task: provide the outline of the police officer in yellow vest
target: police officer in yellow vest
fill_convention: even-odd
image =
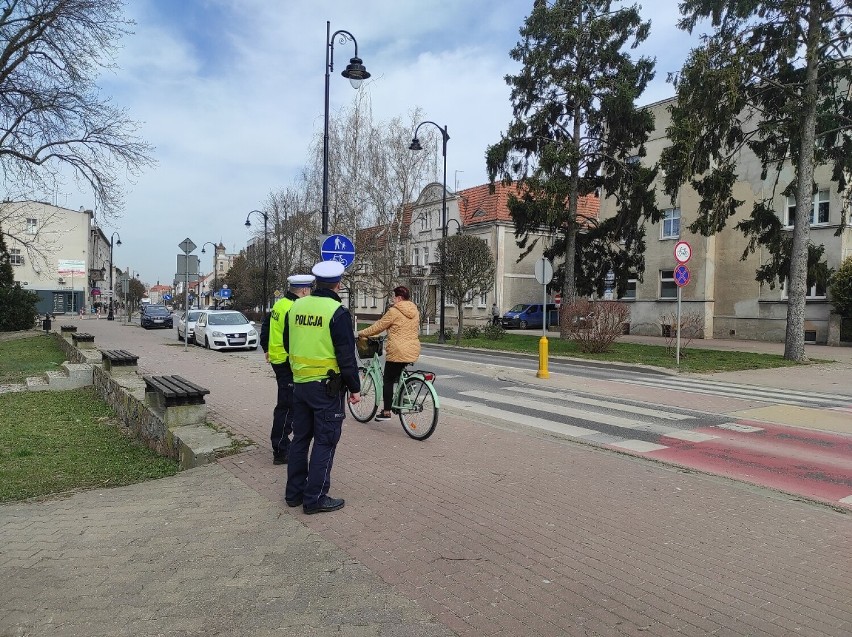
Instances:
[[[344,507],[344,499],[329,497],[330,477],[336,447],[341,435],[346,392],[350,392],[349,403],[360,402],[360,385],[351,315],[338,296],[344,266],[335,260],[317,263],[312,270],[316,278],[316,287],[312,295],[296,300],[288,313],[283,334],[284,346],[288,352],[294,380],[293,411],[293,440],[290,447],[285,500],[289,507],[303,506],[305,514],[334,511]]]
[[[288,456],[293,417],[292,407],[293,385],[293,377],[287,351],[284,347],[283,340],[284,321],[287,313],[295,300],[310,294],[315,277],[311,275],[293,275],[288,278],[289,289],[285,296],[275,303],[270,314],[265,319],[261,328],[260,343],[275,374],[278,389],[276,405],[274,411],[270,438],[273,452],[273,464],[287,464]]]

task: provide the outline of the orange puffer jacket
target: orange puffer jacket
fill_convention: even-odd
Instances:
[[[412,301],[399,301],[389,308],[387,312],[373,325],[358,332],[358,336],[373,336],[387,330],[388,336],[386,343],[386,360],[393,362],[415,362],[420,355],[419,328],[420,318],[417,306]]]

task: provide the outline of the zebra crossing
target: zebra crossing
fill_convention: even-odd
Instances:
[[[652,406],[636,401],[621,401],[617,403],[592,395],[518,385],[504,388],[500,392],[481,390],[460,391],[455,398],[441,396],[441,406],[513,424],[526,426],[595,444],[605,445],[637,452],[647,452],[667,448],[657,442],[661,436],[691,442],[701,442],[712,439],[713,435],[693,431],[696,427],[723,423],[727,418],[676,407]]]
[[[718,429],[747,433],[762,431],[761,427],[732,422],[729,415],[708,413],[676,406],[651,404],[623,398],[613,401],[597,395],[517,384],[504,387],[497,391],[482,389],[463,390],[451,397],[442,395],[441,406],[495,420],[534,428],[590,443],[641,453],[653,452],[668,448],[667,442],[700,443],[716,439],[713,432]],[[670,378],[645,381],[641,378],[622,379],[618,382],[652,387],[657,391],[670,390],[808,407],[821,406],[846,411],[852,403],[852,397],[833,394],[790,391],[707,380]]]
[[[835,407],[842,410],[849,410],[852,403],[852,396],[828,393],[795,391],[787,389],[774,389],[766,387],[743,384],[728,383],[714,380],[677,377],[672,377],[648,379],[640,377],[630,377],[628,378],[619,378],[617,382],[638,386],[652,387],[656,390],[669,390],[768,402],[786,405],[808,407]]]

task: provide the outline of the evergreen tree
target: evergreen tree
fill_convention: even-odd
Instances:
[[[611,0],[537,0],[520,33],[522,38],[509,55],[523,64],[519,73],[505,78],[510,86],[514,117],[505,135],[485,153],[490,180],[517,183],[519,196],[510,196],[508,203],[519,245],[529,253],[536,243],[530,236],[547,229],[555,239],[543,252],[549,258],[557,257],[557,276],[566,308],[577,293],[603,292],[607,272],[615,273],[618,290],[625,290],[628,279],[644,272],[644,240],[643,219],[659,220],[652,182],[656,171],[641,166],[637,159],[645,155],[644,145],[654,121],[649,111],[636,108],[635,103],[653,77],[654,61],[643,56],[634,61],[627,51],[646,39],[650,25],[640,19],[638,7],[613,8]],[[617,215],[600,223],[584,214],[578,204],[582,197],[603,192],[615,199]],[[562,337],[569,336],[563,321]]]
[[[14,281],[14,275],[10,255],[7,249],[3,233],[0,230],[0,332],[25,330],[33,327],[36,311],[36,305],[39,299],[38,294],[22,289],[19,283]]]
[[[824,282],[829,270],[813,258],[821,251],[810,244],[809,228],[813,194],[815,165],[830,164],[839,195],[843,198],[852,165],[852,103],[849,92],[852,70],[848,56],[850,0],[791,0],[787,2],[742,0],[687,0],[681,3],[680,28],[691,32],[699,20],[710,19],[713,30],[700,47],[693,50],[675,80],[677,99],[668,133],[673,144],[661,155],[666,191],[673,199],[684,184],[689,184],[700,196],[698,217],[689,230],[707,236],[721,231],[743,202],[733,198],[732,189],[738,179],[737,162],[747,150],[759,159],[768,194],[754,204],[750,218],[736,225],[750,240],[743,258],[762,245],[771,259],[758,270],[756,280],[773,285],[789,278],[785,359],[803,361],[806,292],[810,281]],[[796,210],[792,238],[784,228],[772,201],[779,195],[796,197]],[[791,165],[796,174],[792,181],[785,181],[784,172]]]

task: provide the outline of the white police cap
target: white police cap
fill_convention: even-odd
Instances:
[[[315,279],[314,275],[292,275],[288,277],[288,283],[290,287],[308,287],[312,285]]]
[[[323,283],[335,283],[340,281],[345,269],[343,264],[337,261],[321,261],[312,268],[312,272],[318,282]]]

